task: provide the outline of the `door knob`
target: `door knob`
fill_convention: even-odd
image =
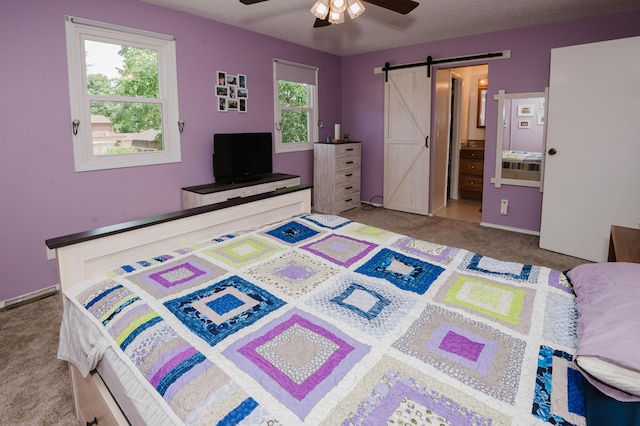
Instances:
[[[555,155],[557,152],[557,150],[553,148],[551,148],[550,150],[549,148],[548,154],[551,155]]]

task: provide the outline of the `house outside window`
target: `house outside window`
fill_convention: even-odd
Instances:
[[[177,87],[175,37],[67,16],[66,27],[73,144],[76,171],[83,171],[171,163],[181,161]]]
[[[286,61],[274,59],[275,129],[275,151],[278,153],[313,149],[313,143],[318,140],[318,125],[317,78],[318,68]]]

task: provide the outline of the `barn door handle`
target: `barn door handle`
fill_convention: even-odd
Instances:
[[[551,148],[550,150],[549,148],[548,154],[551,155],[555,155],[557,152],[557,150],[553,148]]]
[[[429,148],[428,142],[429,136],[427,135],[425,139],[425,147],[428,148]]]

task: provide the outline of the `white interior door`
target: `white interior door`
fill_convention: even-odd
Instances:
[[[435,73],[435,92],[434,115],[433,156],[433,167],[431,191],[431,212],[434,214],[440,210],[446,208],[447,202],[447,189],[449,182],[449,158],[450,140],[452,85],[452,71],[449,69],[438,69]]]
[[[425,215],[429,214],[429,167],[430,161],[429,144],[431,89],[431,79],[427,75],[427,67],[415,67],[388,72],[388,81],[385,85],[385,106],[384,175],[384,208]]]
[[[547,126],[547,151],[545,159],[544,185],[540,247],[554,251],[597,262],[606,261],[611,224],[637,228],[640,218],[640,36],[624,39],[552,49]]]

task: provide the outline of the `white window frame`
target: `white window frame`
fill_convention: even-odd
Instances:
[[[279,59],[273,59],[274,106],[274,118],[275,122],[274,135],[275,152],[280,153],[313,150],[313,145],[318,139],[318,68],[311,66],[283,60]],[[282,142],[281,116],[281,110],[303,110],[309,112],[309,140],[305,142],[285,143]],[[294,107],[289,108],[280,106],[278,80],[299,82],[308,84],[308,94],[309,107]],[[298,79],[294,77],[290,78],[278,78],[278,67],[280,63],[291,69],[299,68],[302,73],[313,73],[313,78],[306,78]]]
[[[180,133],[178,124],[179,118],[176,53],[175,37],[76,17],[66,16],[66,34],[71,118],[80,122],[76,134],[72,133],[75,167],[76,172],[181,162]],[[125,45],[158,51],[158,72],[159,98],[151,100],[162,105],[163,143],[163,151],[117,154],[98,156],[93,154],[93,141],[91,129],[90,96],[87,92],[87,82],[84,40],[91,40],[108,43]],[[136,103],[147,98],[135,98]]]

